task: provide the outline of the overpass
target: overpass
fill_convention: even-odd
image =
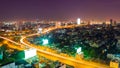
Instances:
[[[43,50],[42,50],[38,47],[33,45],[26,41],[26,38],[29,37],[36,36],[37,35],[41,35],[37,33],[36,34],[32,34],[25,36],[23,36],[20,40],[21,43],[30,48],[35,48],[38,52],[38,54],[43,56],[51,60],[57,60],[63,63],[74,66],[76,68],[109,68],[109,66],[102,64],[88,61],[82,60],[78,60],[74,58],[62,56],[58,54],[50,52]],[[57,27],[53,27],[47,28],[43,30],[42,34],[46,34],[44,33],[49,32],[56,29],[63,28],[70,28],[77,27],[78,25],[77,26],[73,25],[69,25],[71,26],[60,26],[56,28]],[[81,26],[80,24],[79,27],[80,26]]]

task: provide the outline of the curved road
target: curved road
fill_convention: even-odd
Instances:
[[[92,62],[86,61],[83,60],[79,61],[76,59],[68,57],[61,56],[61,55],[49,52],[42,50],[39,48],[35,46],[31,46],[31,45],[25,42],[24,42],[27,37],[36,36],[34,35],[39,35],[37,32],[36,34],[32,34],[27,36],[23,36],[20,40],[21,43],[31,48],[35,48],[39,53],[40,54],[41,54],[47,58],[48,58],[52,60],[59,60],[59,61],[69,65],[75,66],[73,67],[78,68],[109,68],[109,66],[102,64]],[[55,29],[58,29],[55,27],[50,27],[52,28],[43,29],[45,30],[41,33],[43,34],[47,32],[49,32]],[[67,26],[57,27],[60,28],[71,28],[76,26],[72,25],[71,26]]]
[[[12,40],[5,37],[0,36],[0,38],[1,38],[8,41],[17,45],[20,45],[18,46],[13,46],[13,45],[9,47],[15,48],[13,49],[24,50],[23,46],[22,48],[23,45]],[[11,45],[11,44],[10,43],[10,45]],[[22,47],[19,47],[20,46]]]

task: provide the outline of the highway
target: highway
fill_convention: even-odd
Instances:
[[[23,45],[12,40],[5,37],[0,36],[0,38],[1,38],[7,41],[12,42],[10,43],[6,42],[4,43],[9,44],[8,46],[15,49],[20,50],[24,50]],[[15,45],[19,45],[20,46],[15,46]],[[14,46],[12,45],[15,44]],[[11,44],[12,43],[14,44]]]
[[[8,41],[13,43],[17,45],[20,45],[21,47],[22,44],[16,42],[5,37],[0,36],[0,38],[1,38]]]
[[[74,58],[62,56],[58,54],[50,52],[43,50],[42,51],[39,47],[35,46],[32,45],[26,42],[25,42],[27,37],[35,36],[36,35],[40,35],[37,33],[35,34],[28,35],[26,36],[22,36],[22,38],[20,40],[21,43],[30,48],[34,48],[39,52],[37,53],[51,60],[57,60],[63,63],[74,66],[76,68],[109,68],[109,66],[103,64],[91,62],[83,60],[78,60]],[[43,30],[42,34],[47,33],[45,32],[49,32],[55,29],[62,28],[71,28],[76,26],[74,25],[70,25],[72,26],[66,26],[56,27],[58,28],[55,27],[47,28]]]

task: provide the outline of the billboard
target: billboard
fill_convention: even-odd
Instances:
[[[37,55],[36,50],[37,49],[27,49],[29,50],[24,50],[25,55],[25,59],[28,59]]]

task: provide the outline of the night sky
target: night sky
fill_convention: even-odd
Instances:
[[[83,19],[92,20],[94,19],[95,20],[99,20],[112,19],[110,18],[114,19],[119,20],[120,16],[120,0],[0,0],[0,20],[13,20],[30,19],[40,19],[47,20],[45,19],[54,20],[64,20],[77,19],[75,18],[79,17]]]

